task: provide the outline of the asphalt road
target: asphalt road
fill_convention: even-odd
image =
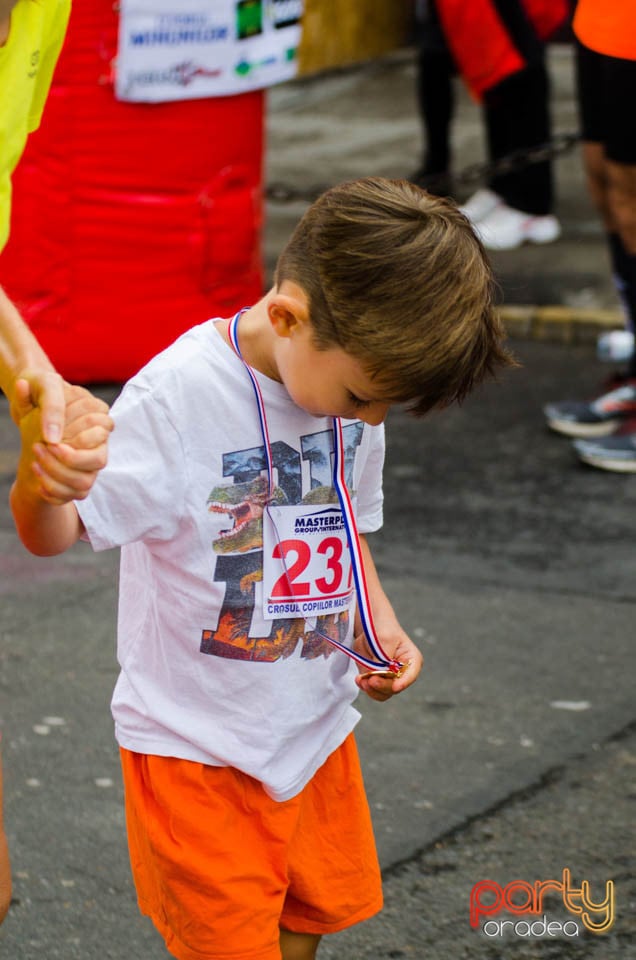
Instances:
[[[490,958],[563,957],[635,957],[633,819],[636,736],[634,729],[634,592],[633,510],[636,491],[634,479],[579,467],[566,442],[544,430],[540,404],[556,396],[581,393],[599,374],[592,348],[521,342],[515,345],[523,367],[477,392],[465,405],[419,422],[398,411],[389,418],[385,529],[374,538],[379,569],[406,627],[418,638],[426,657],[426,674],[411,692],[386,704],[364,703],[359,739],[386,883],[387,909],[379,918],[326,944],[322,955],[347,960],[378,957]],[[137,916],[126,857],[119,771],[108,706],[116,670],[114,646],[117,557],[113,554],[95,555],[82,543],[61,559],[30,558],[16,540],[6,506],[17,440],[4,403],[0,408],[1,513],[0,720],[3,726],[7,817],[14,864],[16,901],[0,933],[0,957],[7,960],[100,960],[105,957],[151,960],[165,954],[150,925]],[[487,878],[504,887],[513,880],[559,880],[567,866],[576,885],[587,879],[595,896],[610,879],[616,884],[616,920],[609,933],[569,939],[492,938],[469,927],[471,887]]]
[[[320,956],[342,960],[381,960],[392,957],[422,960],[612,960],[636,958],[633,809],[636,795],[636,713],[633,694],[636,557],[633,546],[636,479],[580,467],[567,441],[546,432],[540,410],[544,401],[593,393],[601,377],[592,346],[518,340],[515,346],[523,366],[455,408],[418,422],[397,411],[388,418],[385,529],[373,539],[380,573],[406,627],[419,641],[426,657],[426,672],[416,687],[388,704],[364,703],[359,740],[385,879],[386,908],[378,918],[325,942]],[[138,916],[127,863],[119,769],[108,704],[116,673],[114,646],[117,558],[79,545],[62,558],[44,560],[28,556],[15,538],[6,502],[16,457],[17,435],[0,400],[0,723],[4,732],[6,811],[14,867],[15,901],[0,934],[0,960],[155,960],[168,956],[149,923]],[[268,120],[268,177],[303,187],[365,173],[400,176],[418,164],[418,130],[413,97],[414,67],[408,56],[273,91]],[[494,261],[506,302],[615,307],[601,231],[585,197],[578,158],[568,154],[558,164],[559,210],[565,232],[558,244],[497,255]],[[562,924],[561,934],[528,937],[524,927],[498,926],[510,912],[480,916],[476,928],[470,926],[471,890],[488,878],[504,893],[512,881],[523,881],[513,905],[538,881],[562,883],[565,868],[576,890],[587,880],[589,898],[599,904],[610,880],[615,884],[614,922],[605,934],[588,933],[576,897],[555,886],[542,905],[548,922]],[[305,203],[269,204],[265,248],[268,267]],[[568,51],[554,53],[555,111],[563,130],[575,122]],[[458,164],[477,159],[480,125],[475,106],[459,98]],[[101,394],[112,400],[118,388],[104,387]]]

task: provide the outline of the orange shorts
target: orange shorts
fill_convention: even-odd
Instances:
[[[271,800],[259,782],[233,768],[208,766],[196,762],[121,751],[126,798],[126,813],[130,858],[141,912],[151,917],[171,953],[180,960],[280,960],[279,929],[308,934],[326,934],[346,928],[377,913],[382,907],[381,878],[355,741],[351,734],[323,765],[300,794],[284,803]]]

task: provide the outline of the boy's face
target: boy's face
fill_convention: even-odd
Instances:
[[[361,420],[372,425],[383,423],[391,404],[385,400],[380,399],[377,387],[358,360],[340,348],[318,349],[315,344],[311,324],[303,323],[295,328],[291,336],[285,338],[278,353],[277,362],[279,375],[294,402],[311,415],[319,417],[327,416]]]

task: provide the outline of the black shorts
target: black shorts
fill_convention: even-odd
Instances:
[[[603,144],[607,158],[617,163],[636,166],[636,113],[633,105],[636,98],[636,60],[631,60],[606,56],[593,51],[577,42],[577,78],[582,140]]]

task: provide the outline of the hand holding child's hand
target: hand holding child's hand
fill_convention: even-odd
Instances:
[[[77,499],[84,499],[88,494],[100,469],[105,466],[107,459],[107,439],[114,425],[108,413],[108,406],[83,387],[65,384],[65,425],[61,442],[57,444],[46,444],[42,437],[39,408],[24,415],[20,422],[23,441],[23,455],[29,462],[30,470],[34,477],[38,495],[49,504],[58,505]]]
[[[48,369],[25,369],[14,383],[10,398],[10,411],[15,423],[19,426],[23,418],[37,407],[42,413],[42,430],[45,440],[52,443],[60,441],[65,417],[65,382],[57,372]]]
[[[423,666],[423,655],[399,625],[395,625],[390,636],[377,635],[382,647],[389,656],[406,665],[401,677],[385,678],[381,676],[363,676],[367,672],[366,668],[361,668],[361,672],[356,679],[356,683],[360,689],[373,699],[382,702],[403,691],[415,682]],[[354,642],[354,648],[369,656],[369,652],[363,636],[359,635]]]

